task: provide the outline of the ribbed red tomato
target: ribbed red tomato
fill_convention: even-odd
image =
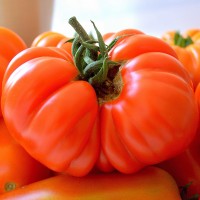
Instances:
[[[10,64],[6,72],[3,83],[2,104],[3,116],[12,135],[32,156],[53,170],[67,173],[77,176],[83,176],[90,172],[98,160],[99,166],[104,166],[98,158],[101,153],[112,167],[124,173],[133,173],[148,165],[155,164],[175,156],[185,150],[195,136],[199,118],[197,104],[194,97],[194,93],[189,75],[177,58],[176,54],[172,48],[161,39],[143,34],[140,31],[124,35],[124,31],[117,35],[119,40],[107,46],[94,24],[99,42],[90,38],[85,31],[78,32],[79,36],[74,39],[72,52],[73,62],[69,62],[62,50],[58,48],[35,48],[23,51]],[[74,17],[70,23],[77,23]]]

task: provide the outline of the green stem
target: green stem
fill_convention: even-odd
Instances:
[[[77,45],[78,47],[83,44],[80,44],[83,42],[84,44],[88,42],[89,43],[91,42],[91,38],[90,37],[79,22],[78,21],[76,18],[77,17],[72,17],[69,19],[69,23],[74,29],[78,35],[77,38],[81,39],[83,41],[78,40],[78,39],[73,42],[76,43],[76,44],[72,46],[72,51],[74,56],[76,54],[74,53],[78,50]],[[83,48],[87,49],[87,56],[92,60],[96,61],[98,57],[98,53],[97,49],[89,49],[86,47]],[[86,64],[84,66],[84,63],[82,67],[78,66],[80,67],[78,67],[80,72],[82,76],[82,73],[84,72],[80,71],[81,68],[83,70],[85,68]],[[75,63],[80,62],[80,60],[78,61],[75,60]],[[83,59],[84,61],[84,58]]]
[[[74,57],[77,51],[80,46],[80,41],[78,40],[80,40],[79,36],[77,36],[73,39],[72,46],[72,54]]]
[[[69,23],[79,35],[83,41],[87,41],[91,39],[90,38],[86,31],[84,29],[81,25],[77,20],[76,17],[72,17],[69,19]]]
[[[93,25],[96,32],[99,43],[99,47],[101,55],[103,56],[101,57],[107,56],[106,46],[103,40],[103,38],[101,34],[97,28],[94,22],[92,21],[91,21]]]
[[[109,60],[108,53],[114,45],[115,45],[119,38],[116,38],[111,44],[107,46],[104,42],[103,38],[101,34],[94,23],[91,21],[95,30],[97,36],[97,40],[92,39],[87,33],[75,17],[69,18],[69,24],[73,27],[77,34],[77,37],[74,39],[72,47],[73,47],[72,51],[76,67],[77,67],[80,73],[78,78],[87,81],[92,85],[95,90],[97,95],[101,102],[107,101],[109,99],[114,99],[120,93],[121,87],[121,80],[118,75],[120,64]],[[117,79],[114,78],[117,77]]]

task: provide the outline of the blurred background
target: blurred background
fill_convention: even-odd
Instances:
[[[76,16],[79,21],[89,32],[93,32],[93,28],[90,20],[94,21],[99,30],[103,33],[110,32],[114,32],[126,28],[134,28],[139,29],[147,34],[154,35],[160,37],[165,32],[169,30],[175,30],[184,31],[191,28],[200,28],[200,0],[169,0],[165,1],[155,0],[0,0],[0,26],[5,26],[12,29],[18,33],[26,42],[29,46],[36,36],[42,32],[50,30],[62,33],[69,37],[73,36],[74,31],[68,23],[68,19],[73,16]]]

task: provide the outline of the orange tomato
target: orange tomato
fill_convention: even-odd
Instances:
[[[119,173],[103,174],[91,174],[85,177],[80,178],[64,175],[57,176],[31,184],[19,189],[0,196],[0,200],[17,200],[21,199],[28,200],[40,200],[49,199],[64,200],[68,199],[73,200],[100,200],[98,199],[107,200],[151,200],[159,200],[163,199],[170,200],[181,200],[178,188],[173,178],[165,171],[155,167],[148,167],[133,175],[124,175]]]
[[[67,37],[60,33],[51,31],[46,31],[48,32],[44,32],[38,35],[33,41],[31,45],[33,47],[56,47],[58,44],[62,39],[66,39]]]
[[[103,38],[106,44],[110,44],[115,38],[119,37],[121,38],[119,38],[117,43],[118,43],[126,37],[132,36],[138,34],[145,34],[141,31],[136,29],[124,29],[122,30],[121,30],[117,32],[112,33],[112,32],[104,34]]]
[[[188,29],[187,31],[186,29],[185,35],[191,37],[192,40],[196,42],[195,43],[200,41],[200,29]]]
[[[187,70],[193,82],[194,88],[195,89],[197,85],[200,81],[200,30],[196,29],[190,29],[181,35],[181,34],[175,31],[170,31],[163,34],[162,39],[171,45],[175,51],[177,55],[179,60],[181,61],[183,65]]]
[[[60,41],[57,45],[58,48],[61,48],[65,50],[70,54],[72,54],[71,50],[72,52],[72,43],[67,41],[71,38],[65,38],[61,40]]]
[[[56,47],[61,48],[68,52],[71,57],[72,57],[71,52],[72,47],[72,43],[71,42],[67,42],[70,38],[67,37],[60,33],[51,31],[46,31],[48,32],[44,32],[37,36],[33,41],[31,47]],[[71,59],[72,61],[72,58]]]
[[[4,27],[0,27],[0,93],[1,95],[2,78],[3,80],[4,73],[9,63],[13,57],[21,51],[27,48],[26,44],[25,43],[21,37],[16,33],[13,31],[9,29]],[[1,112],[1,107],[0,110],[0,116],[2,115]]]

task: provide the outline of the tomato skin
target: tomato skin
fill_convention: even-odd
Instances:
[[[194,45],[190,45],[184,48],[177,46],[175,46],[173,47],[177,54],[179,59],[183,64],[189,73],[193,82],[194,86],[194,90],[197,86],[197,85],[200,81],[200,46],[196,44],[192,44]]]
[[[110,32],[106,33],[102,36],[104,41],[105,41],[109,38],[115,33],[113,32]]]
[[[80,178],[68,176],[58,176],[28,185],[22,188],[6,194],[1,196],[0,195],[0,199],[5,200],[30,199],[28,200],[56,199],[63,200],[66,199],[82,199],[86,200],[93,199],[93,200],[98,199],[110,200],[113,199],[118,200],[123,199],[132,200],[130,199],[139,200],[161,200],[165,195],[165,199],[176,200],[181,200],[178,188],[175,182],[170,175],[163,170],[155,167],[149,167],[144,169],[138,173],[133,175],[124,175],[119,173],[103,174],[95,174],[89,175],[85,177]]]
[[[111,172],[115,170],[115,169],[108,160],[104,153],[104,150],[103,152],[102,148],[101,146],[101,150],[97,161],[95,167],[96,170],[99,170],[103,172]]]
[[[70,42],[66,42],[70,39],[69,38],[65,38],[61,40],[57,45],[58,48],[61,48],[68,52],[71,56],[72,54],[72,43]]]
[[[163,52],[177,58],[177,56],[174,50],[166,43],[155,37],[142,34],[137,34],[132,36],[126,37],[113,48],[110,53],[111,59],[114,61],[121,61],[128,60],[137,56],[144,53],[151,52]]]
[[[9,29],[4,27],[0,27],[0,45],[1,43],[0,50],[0,92],[1,94],[2,86],[2,81],[4,74],[9,62],[11,61],[11,59],[21,51],[27,48],[26,44],[25,43],[21,37],[13,31]],[[0,116],[2,116],[1,109],[0,107]]]
[[[63,56],[67,52],[58,48],[36,47],[25,50],[14,59],[8,68],[8,74],[5,75],[4,88],[8,88],[4,92],[2,103],[4,110],[4,117],[12,136],[35,158],[53,170],[60,172],[65,172],[78,176],[84,175],[90,171],[96,161],[99,150],[99,135],[91,134],[97,112],[98,106],[95,92],[89,83],[82,81],[74,81],[78,73],[74,65]],[[16,81],[13,86],[12,81]],[[95,148],[92,152],[89,150]],[[80,166],[79,162],[83,163]],[[14,75],[16,78],[12,78]]]
[[[73,63],[72,58],[67,52],[55,47],[48,47],[50,48],[42,47],[31,47],[33,48],[28,48],[17,55],[16,55],[14,59],[11,61],[6,70],[6,74],[4,74],[2,85],[3,86],[11,74],[21,65],[29,60],[39,57],[49,56],[58,58],[63,59],[72,63]],[[25,57],[24,55],[25,53]]]
[[[71,55],[72,42],[67,42],[66,44],[66,41],[71,39],[60,33],[51,31],[46,31],[48,32],[44,32],[37,36],[33,41],[31,45],[31,47],[57,47],[61,48],[65,50]]]
[[[26,44],[25,43],[22,38],[13,31],[9,29],[4,27],[0,27],[0,34],[1,52],[1,57],[4,57],[6,60],[8,65],[8,63],[13,57],[21,51],[27,48]]]
[[[71,50],[72,48],[72,43],[70,42],[65,42],[70,39],[62,34],[58,33],[59,32],[48,31],[46,32],[44,32],[37,36],[33,41],[31,47],[57,47],[63,49],[68,53],[68,57],[71,57],[71,61],[73,61],[72,56]]]
[[[104,40],[106,44],[110,44],[115,38],[120,37],[122,38],[118,38],[118,42],[116,43],[118,43],[124,39],[125,38],[138,34],[144,34],[143,32],[137,29],[124,29],[122,30],[117,32],[113,32],[112,34],[112,32],[104,34],[103,37]]]
[[[52,171],[47,168],[40,163],[35,160],[17,143],[16,143],[10,135],[6,126],[2,117],[0,120],[0,134],[1,138],[0,161],[0,177],[1,175],[0,184],[0,194],[7,192],[9,188],[6,188],[6,184],[11,184],[14,188],[12,189],[18,188],[31,183],[47,178],[53,175]]]
[[[38,35],[33,41],[31,45],[33,47],[56,47],[58,44],[62,39],[66,39],[67,37],[62,34],[56,32],[50,31],[46,31],[48,32],[44,32]]]

